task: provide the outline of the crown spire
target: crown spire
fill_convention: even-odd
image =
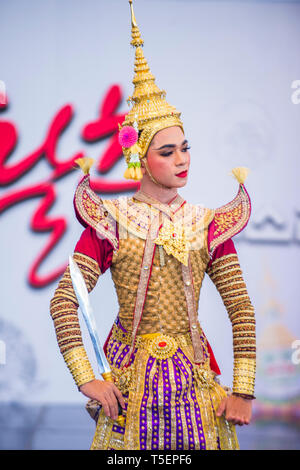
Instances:
[[[129,0],[131,12],[132,36],[131,45],[135,46],[135,63],[134,70],[135,74],[133,79],[134,91],[132,96],[128,97],[128,103],[134,105],[127,115],[125,121],[125,125],[132,125],[136,120],[140,131],[144,127],[147,122],[169,115],[181,115],[174,107],[169,105],[165,99],[166,93],[156,85],[154,76],[151,72],[147,61],[144,55],[142,47],[144,42],[139,29],[137,23],[133,7],[133,1]]]
[[[137,24],[133,8],[133,2],[134,1],[130,0],[129,1],[131,12],[132,27],[133,26],[137,26]]]
[[[183,129],[183,125],[180,119],[180,112],[166,101],[166,92],[158,87],[155,82],[155,78],[151,71],[143,51],[142,47],[144,43],[138,26],[133,7],[133,0],[129,0],[131,15],[131,44],[135,49],[134,76],[132,82],[134,86],[133,94],[128,99],[128,104],[133,106],[127,114],[121,128],[128,127],[133,127],[139,135],[138,140],[139,151],[137,155],[137,147],[128,148],[122,145],[125,158],[128,164],[137,164],[132,158],[140,159],[144,157],[151,141],[156,132],[167,127],[179,126]]]
[[[143,46],[144,42],[142,38],[141,39],[141,34],[138,27],[134,12],[132,0],[129,0],[130,7],[131,11],[131,15],[132,33],[132,38],[131,45],[135,47]]]

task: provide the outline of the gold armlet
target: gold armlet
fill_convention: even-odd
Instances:
[[[93,380],[95,380],[95,376],[84,347],[76,347],[67,352],[63,354],[64,359],[75,381],[78,388],[82,385]]]
[[[235,393],[244,394],[254,396],[255,377],[256,363],[256,359],[238,358],[234,360],[233,383],[233,388],[232,392]]]

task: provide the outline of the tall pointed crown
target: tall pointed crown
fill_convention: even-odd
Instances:
[[[134,86],[134,90],[133,95],[128,98],[128,103],[133,105],[121,127],[128,126],[134,127],[139,133],[138,143],[139,149],[139,158],[143,158],[146,154],[149,145],[154,135],[160,130],[168,127],[179,126],[183,129],[183,125],[180,119],[180,112],[166,101],[166,92],[158,87],[155,82],[155,77],[151,72],[143,51],[142,47],[144,43],[138,27],[133,8],[132,0],[129,0],[131,12],[132,34],[132,39],[131,44],[135,49],[135,74],[132,82]],[[132,152],[130,148],[122,148],[128,164]]]

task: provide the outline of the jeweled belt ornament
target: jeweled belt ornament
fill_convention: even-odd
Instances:
[[[178,349],[178,345],[175,339],[172,337],[158,333],[160,334],[149,335],[149,338],[146,337],[142,343],[142,345],[152,357],[159,359],[166,359],[173,356]]]
[[[189,333],[178,335],[175,337],[164,334],[165,333],[156,332],[137,336],[136,343],[137,349],[144,349],[151,356],[161,360],[170,358],[176,353],[179,348],[184,351],[186,347],[192,347],[192,341]],[[209,389],[215,387],[215,378],[216,374],[210,369],[209,357],[201,364],[193,364],[193,375],[197,384],[200,389]],[[112,368],[113,372],[118,388],[124,393],[128,392],[131,388],[133,376],[132,364],[129,368],[120,368],[122,369]],[[114,324],[112,332],[112,338],[115,340],[124,344],[130,345],[132,341],[130,333],[124,332],[115,324]]]

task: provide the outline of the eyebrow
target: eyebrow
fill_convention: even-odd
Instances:
[[[177,146],[174,144],[167,144],[162,146],[159,148],[154,150],[161,150],[167,148],[174,148]],[[187,143],[188,143],[187,139],[186,139],[182,142],[181,146]]]

